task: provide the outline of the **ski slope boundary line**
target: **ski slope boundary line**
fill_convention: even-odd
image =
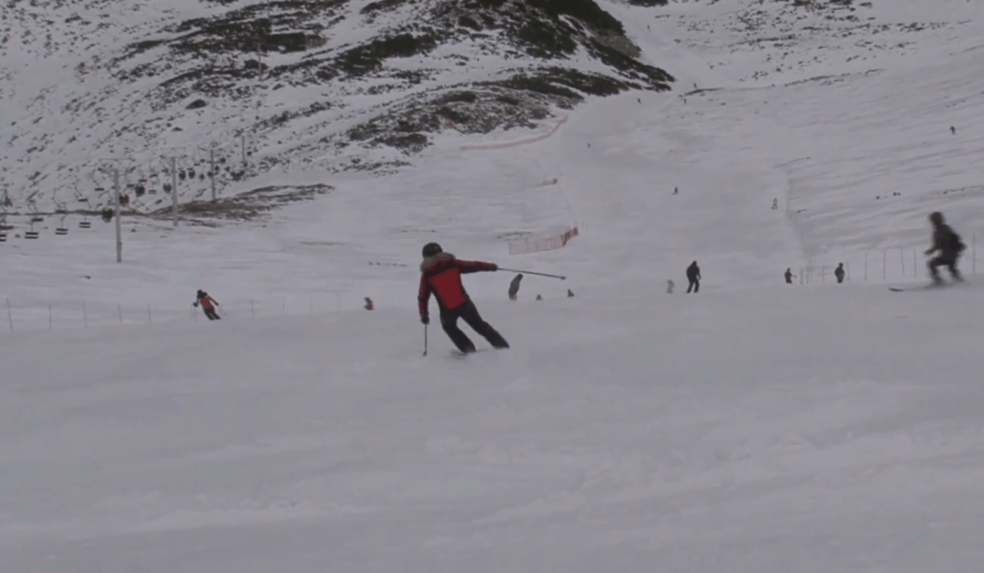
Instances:
[[[528,144],[534,143],[545,140],[555,134],[568,119],[567,115],[557,119],[557,124],[548,132],[535,136],[518,140],[504,142],[484,144],[470,144],[461,146],[461,150],[491,150],[508,148]]]

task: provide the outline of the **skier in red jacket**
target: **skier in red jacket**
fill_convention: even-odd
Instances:
[[[509,348],[507,341],[490,325],[482,319],[463,286],[461,280],[461,274],[488,271],[498,271],[497,265],[484,262],[459,260],[449,253],[445,253],[437,243],[429,243],[423,247],[423,261],[420,267],[421,275],[418,297],[420,318],[424,325],[429,324],[429,316],[428,305],[431,294],[435,295],[439,308],[442,328],[461,352],[468,353],[477,351],[474,344],[457,326],[457,322],[460,317],[473,329],[485,338],[497,349]]]
[[[196,294],[196,302],[193,303],[193,306],[198,307],[200,304],[205,314],[210,320],[219,320],[221,317],[217,313],[213,305],[217,306],[220,304],[202,290],[198,290]]]

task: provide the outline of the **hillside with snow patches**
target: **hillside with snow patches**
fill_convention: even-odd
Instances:
[[[268,573],[272,571],[734,573],[862,571],[978,573],[984,565],[984,396],[980,377],[981,295],[976,241],[984,235],[984,5],[975,0],[838,2],[739,0],[580,2],[435,1],[220,3],[13,2],[3,5],[0,87],[7,236],[0,251],[0,571]],[[514,272],[468,274],[464,283],[483,314],[512,344],[498,352],[465,327],[481,352],[457,357],[435,319],[426,332],[415,314],[420,248],[430,240],[465,258],[565,276],[566,281],[526,274],[516,302],[504,295]],[[941,210],[970,246],[961,262],[968,284],[932,292],[890,293],[885,286],[925,282],[929,211]],[[104,162],[122,168],[127,183],[157,188],[132,202],[121,219],[123,263],[116,263],[115,227],[90,213],[108,202]],[[163,188],[172,155],[179,169],[180,221],[172,227]],[[190,303],[200,287],[220,301],[221,322],[208,322]],[[700,293],[687,295],[684,268],[697,259],[703,272]],[[580,232],[560,248],[524,254],[517,246],[547,244],[575,227]],[[217,155],[216,202],[204,166]],[[838,262],[849,268],[845,285],[830,279]]]
[[[186,201],[212,197],[211,169],[223,197],[255,189],[257,176],[313,169],[330,172],[352,170],[393,171],[443,133],[486,134],[496,130],[533,127],[559,109],[569,109],[589,95],[608,95],[629,89],[668,90],[672,77],[661,69],[638,60],[639,48],[624,36],[623,24],[590,0],[517,2],[500,0],[378,1],[359,0],[259,2],[251,1],[194,0],[174,2],[128,2],[123,10],[114,2],[6,2],[0,50],[0,67],[3,71],[3,143],[9,148],[1,167],[8,195],[16,202],[76,210],[108,203],[109,176],[99,170],[102,158],[125,158],[126,184],[157,190],[171,183],[169,156],[178,157],[180,197]],[[137,212],[152,212],[166,206],[167,196],[146,194],[132,205]]]

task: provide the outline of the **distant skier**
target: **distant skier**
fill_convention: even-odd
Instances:
[[[843,263],[839,263],[834,272],[835,277],[838,283],[843,283],[845,276],[845,271]]]
[[[687,293],[697,293],[699,290],[699,285],[701,278],[700,270],[698,266],[697,261],[693,261],[686,271],[686,275],[689,282]]]
[[[418,294],[419,312],[423,324],[429,324],[428,302],[433,293],[438,303],[442,328],[460,351],[464,353],[476,352],[474,344],[457,326],[458,318],[462,319],[473,329],[485,338],[497,349],[509,348],[507,341],[490,325],[481,318],[476,307],[462,285],[461,274],[499,270],[496,264],[484,262],[459,260],[449,253],[445,253],[438,243],[429,243],[422,249],[423,261],[420,266],[421,274]]]
[[[508,295],[509,299],[513,301],[517,300],[517,297],[520,286],[520,283],[523,277],[523,274],[517,274],[511,282],[508,291]]]
[[[944,220],[942,213],[937,211],[930,214],[929,219],[933,228],[932,247],[924,252],[927,256],[939,251],[938,255],[928,261],[927,265],[934,284],[939,285],[944,283],[937,267],[946,266],[954,280],[964,281],[956,266],[959,256],[966,247],[960,237]]]
[[[788,284],[793,284],[793,280],[792,280],[795,276],[792,272],[790,268],[787,268],[784,274],[785,282]]]
[[[200,305],[205,315],[210,320],[220,320],[221,317],[218,315],[214,307],[220,304],[202,290],[198,290],[196,296],[196,300],[193,304],[194,308]]]
[[[668,294],[672,294],[675,286],[675,284],[673,280],[668,280],[667,283],[667,287],[666,291]]]

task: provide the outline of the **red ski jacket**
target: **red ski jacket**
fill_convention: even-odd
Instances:
[[[420,266],[421,276],[418,295],[420,317],[428,316],[428,304],[431,294],[434,294],[439,306],[442,310],[455,310],[468,302],[469,298],[461,282],[461,275],[469,273],[498,270],[497,264],[475,261],[466,261],[457,259],[451,254],[442,252],[432,257],[426,258]]]
[[[209,310],[213,308],[212,304],[219,305],[214,299],[207,295],[201,298],[197,301],[201,306],[203,310]]]

